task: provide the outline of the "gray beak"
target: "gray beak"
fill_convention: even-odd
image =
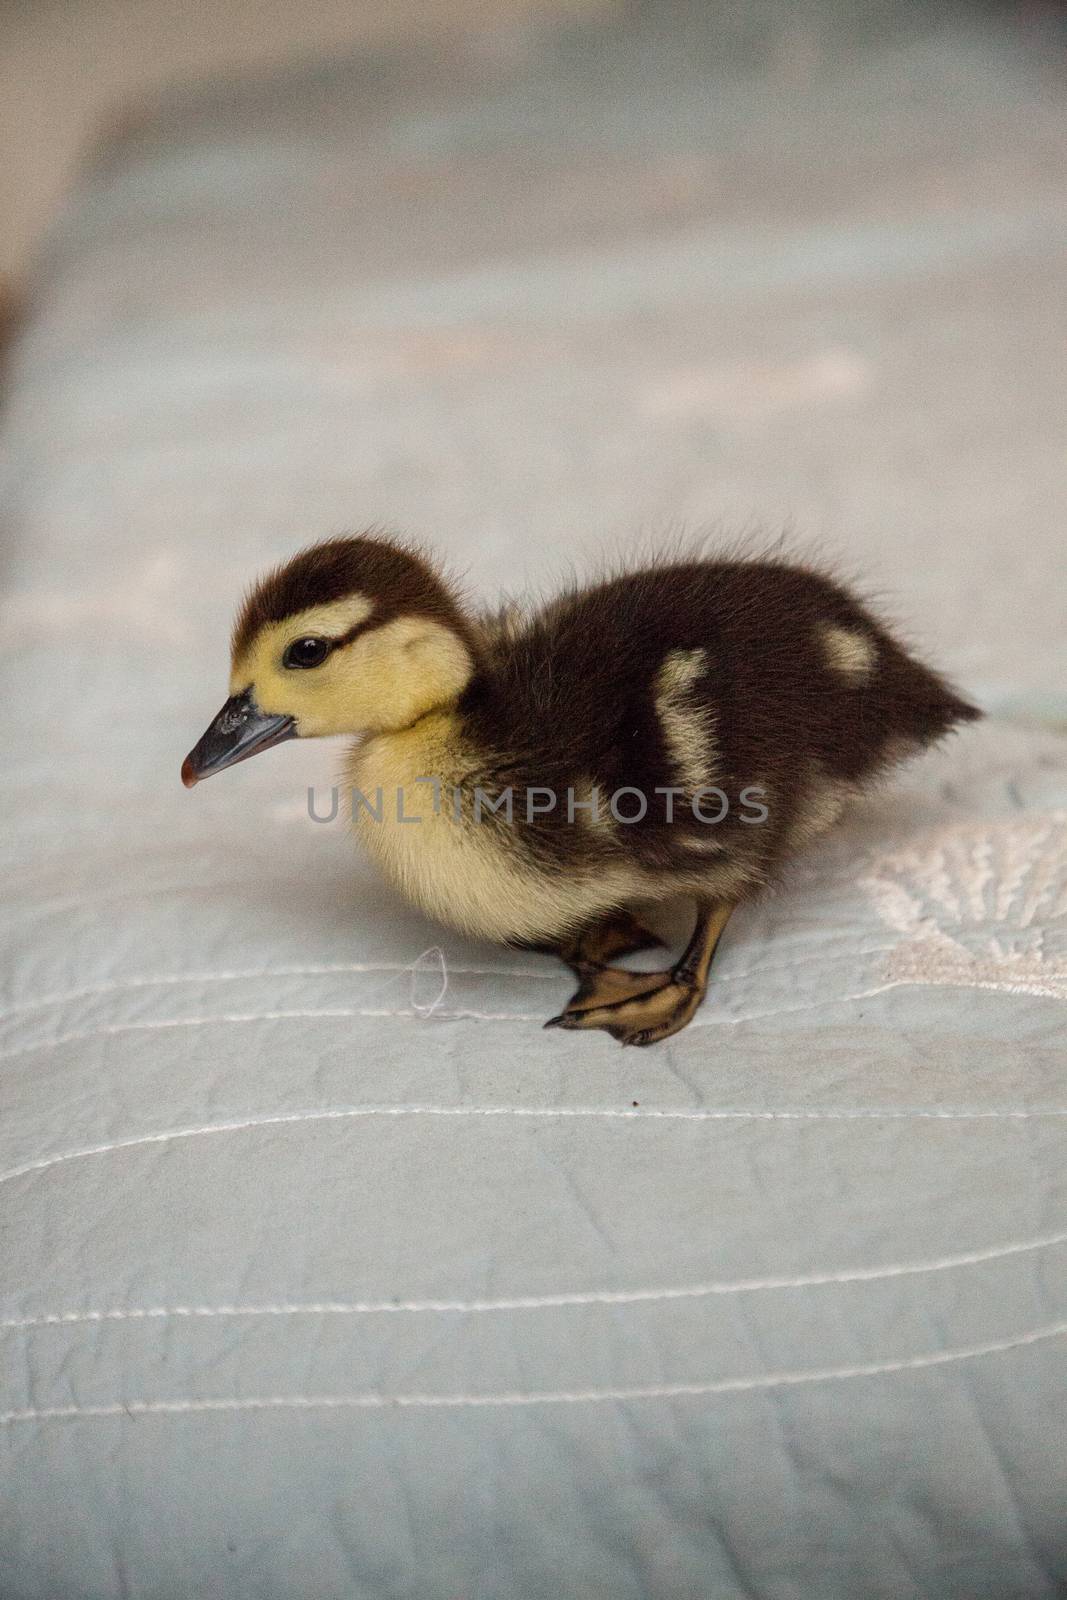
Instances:
[[[262,751],[296,736],[295,720],[290,716],[262,713],[249,689],[229,699],[182,764],[181,780],[189,789],[199,781]]]

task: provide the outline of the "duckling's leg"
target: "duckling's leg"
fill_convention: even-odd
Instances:
[[[557,956],[583,980],[606,967],[611,960],[661,945],[660,939],[627,910],[612,913],[598,922],[582,928],[563,942],[515,941],[514,948],[530,949]]]
[[[604,969],[612,960],[657,946],[662,941],[627,910],[620,910],[581,930],[553,951],[582,978],[596,970]]]
[[[699,908],[695,931],[682,957],[670,971],[639,973],[608,967],[583,975],[583,981],[563,1012],[544,1025],[569,1029],[602,1028],[623,1044],[648,1045],[668,1037],[681,1030],[691,1019],[705,995],[710,966],[719,939],[735,906],[732,902],[719,901]]]

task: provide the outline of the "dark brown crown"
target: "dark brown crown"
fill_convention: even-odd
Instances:
[[[261,579],[245,598],[233,629],[232,647],[235,659],[242,654],[262,627],[318,605],[328,604],[359,592],[374,602],[374,612],[367,625],[377,625],[399,615],[424,615],[453,629],[471,647],[471,631],[458,602],[444,581],[417,552],[385,538],[363,536],[328,540],[305,549]]]

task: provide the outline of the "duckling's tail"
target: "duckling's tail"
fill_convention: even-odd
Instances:
[[[980,719],[984,714],[981,709],[965,699],[941,676],[898,647],[888,667],[891,684],[889,702],[892,707],[896,732],[914,739],[923,745],[935,743],[958,726]]]
[[[956,695],[952,690],[947,695],[944,711],[949,726],[980,720],[985,716],[985,712],[980,708]]]

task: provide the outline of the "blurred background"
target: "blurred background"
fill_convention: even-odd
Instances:
[[[457,32],[533,25],[539,21],[648,7],[623,0],[382,0],[375,5],[356,0],[186,0],[178,6],[163,0],[0,0],[0,278],[17,279],[86,152],[106,129],[165,87],[209,76],[267,69],[369,46],[432,38]],[[809,71],[826,42],[819,33],[836,25],[834,5],[756,0],[750,6],[708,2],[718,12],[747,18],[769,49],[792,55],[792,73]],[[976,0],[970,11],[1005,20],[1040,49],[1054,52],[1065,43],[1064,10],[1061,0],[1005,0],[985,6]],[[879,11],[890,14],[900,7],[857,0],[853,10],[876,28]],[[933,15],[941,8],[935,2],[912,8]]]
[[[70,555],[65,581],[90,586],[111,569],[181,646],[178,676],[226,632],[232,601],[259,568],[312,537],[377,521],[429,539],[484,590],[550,581],[563,563],[706,531],[789,533],[885,593],[925,648],[995,710],[1062,718],[1066,621],[1061,588],[1046,577],[1064,556],[1064,248],[1067,243],[1067,28],[1063,6],[1035,0],[392,0],[376,5],[276,0],[0,0],[0,270],[27,334],[0,447],[40,491],[12,572],[31,586],[49,566],[48,539]]]
[[[86,149],[112,124],[164,87],[210,75],[269,69],[363,46],[439,36],[456,31],[594,11],[609,0],[310,0],[306,5],[293,0],[169,0],[0,0],[0,278],[17,278],[79,166]]]

